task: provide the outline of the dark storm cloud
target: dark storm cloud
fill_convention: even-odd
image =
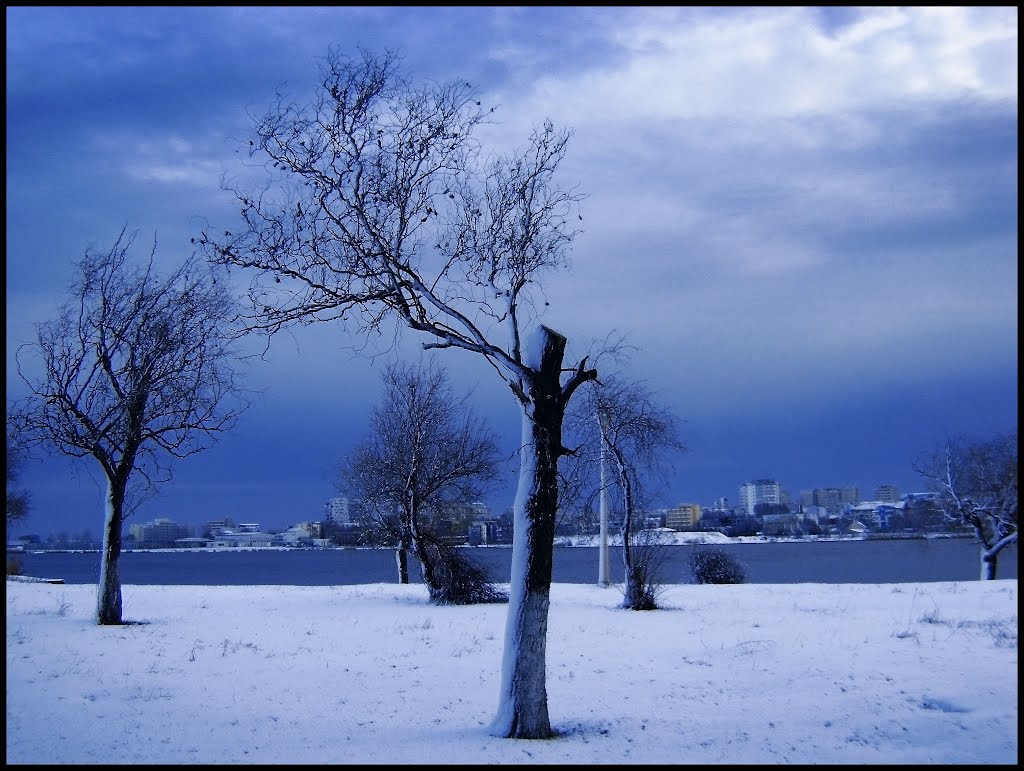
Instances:
[[[563,171],[587,196],[571,269],[546,281],[547,322],[568,334],[575,353],[617,329],[638,347],[633,372],[661,390],[683,419],[689,453],[666,501],[734,499],[740,482],[773,474],[788,488],[842,484],[914,486],[910,459],[946,430],[991,432],[1017,425],[1017,37],[1015,8],[591,8],[587,7],[93,8],[7,8],[7,396],[20,393],[12,356],[37,322],[51,317],[70,279],[70,261],[89,245],[108,246],[127,223],[166,265],[191,252],[190,240],[206,222],[232,223],[238,211],[219,185],[223,174],[243,174],[252,116],[267,108],[277,91],[302,99],[314,88],[318,61],[331,47],[398,50],[414,78],[471,80],[501,117],[488,136],[504,148],[546,117],[575,130]],[[302,330],[276,341],[250,384],[264,395],[231,438],[176,470],[176,483],[140,515],[199,521],[227,512],[274,527],[317,516],[332,489],[331,468],[364,428],[381,362],[352,356],[347,335],[335,328]],[[89,484],[55,462],[30,471],[40,531],[78,520]],[[443,358],[505,436],[510,455],[518,443],[519,418],[507,389],[485,365],[457,353]],[[500,510],[511,500],[512,479],[490,502]],[[419,342],[407,334],[398,346],[403,356],[416,355]]]

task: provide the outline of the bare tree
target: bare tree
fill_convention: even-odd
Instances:
[[[198,240],[214,262],[251,272],[252,327],[272,334],[290,324],[342,320],[363,339],[393,322],[430,337],[424,348],[456,348],[483,356],[510,388],[523,415],[520,481],[515,510],[511,587],[498,711],[490,730],[504,737],[542,738],[551,736],[546,690],[546,641],[560,457],[568,452],[561,442],[565,408],[579,385],[597,376],[584,359],[564,369],[566,337],[539,323],[533,295],[545,273],[564,266],[580,196],[554,183],[571,134],[546,123],[534,131],[524,151],[487,158],[473,135],[487,115],[469,83],[412,85],[393,54],[345,57],[332,50],[322,63],[317,94],[305,106],[280,99],[255,124],[254,155],[265,160],[270,179],[265,190],[250,193],[225,184],[239,199],[243,224],[240,234],[221,237],[202,233]]]
[[[915,471],[927,480],[933,492],[937,493],[947,519],[954,523],[972,528],[980,545],[980,580],[996,579],[998,555],[1018,539],[1018,456],[1017,435],[1014,431],[979,441],[972,441],[961,435],[949,437],[913,465]]]
[[[447,371],[432,360],[425,364],[392,363],[382,374],[383,397],[371,415],[368,435],[346,458],[341,467],[342,487],[363,502],[375,526],[395,539],[399,583],[409,583],[407,554],[412,549],[421,563],[423,577],[433,599],[449,596],[438,560],[439,552],[431,533],[431,522],[448,506],[478,499],[488,483],[495,481],[500,469],[497,436],[473,411],[468,392],[458,397],[453,391]]]
[[[19,522],[27,518],[30,510],[31,496],[20,484],[22,472],[26,458],[26,449],[24,445],[24,438],[20,434],[19,429],[9,412],[6,418],[6,523],[8,527],[13,523]]]
[[[686,448],[679,437],[678,420],[670,408],[660,402],[654,392],[644,383],[619,375],[612,375],[590,385],[576,415],[578,424],[596,428],[596,444],[603,446],[614,470],[613,482],[609,484],[618,494],[622,508],[620,532],[624,574],[623,607],[635,610],[656,609],[656,595],[659,582],[658,569],[665,558],[664,544],[657,535],[642,527],[640,520],[643,509],[642,504],[654,486],[665,484],[671,455],[684,452]]]
[[[170,460],[196,454],[220,433],[230,428],[243,408],[235,364],[239,361],[227,332],[233,310],[230,297],[201,261],[188,260],[164,278],[154,270],[155,243],[147,264],[140,268],[129,265],[128,254],[136,236],[122,231],[108,252],[89,251],[76,265],[77,278],[57,319],[37,326],[35,341],[19,348],[18,369],[30,392],[18,410],[19,424],[34,445],[43,445],[74,458],[92,458],[101,468],[107,484],[98,595],[98,624],[122,624],[122,600],[119,564],[123,519],[142,498],[170,479]],[[22,360],[29,353],[34,367]]]

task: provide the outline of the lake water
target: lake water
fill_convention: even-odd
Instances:
[[[733,555],[743,565],[748,583],[899,583],[979,580],[979,547],[970,537],[865,541],[820,541],[668,546],[661,574],[663,584],[692,583],[687,561],[693,549],[716,548]],[[336,585],[398,582],[393,551],[380,549],[182,551],[126,552],[120,557],[122,584],[191,585]],[[95,552],[20,553],[25,575],[61,579],[70,584],[97,583],[99,570],[99,554]],[[553,581],[557,583],[596,583],[598,575],[598,548],[594,547],[555,547]],[[512,550],[508,547],[477,547],[467,551],[485,566],[495,582],[509,582]],[[997,578],[1017,578],[1017,550],[1015,544],[1000,554]],[[612,581],[622,580],[621,549],[612,546],[610,564]],[[419,580],[416,560],[410,559],[414,580]]]

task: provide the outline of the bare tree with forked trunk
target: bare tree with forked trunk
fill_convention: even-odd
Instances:
[[[488,115],[470,84],[463,82],[414,84],[403,74],[395,54],[344,56],[333,50],[323,59],[316,94],[304,105],[280,97],[256,123],[251,155],[265,161],[269,183],[253,192],[225,182],[238,199],[243,227],[235,235],[203,231],[197,239],[213,262],[245,270],[251,275],[252,327],[272,334],[291,324],[341,321],[362,337],[395,323],[429,337],[423,348],[456,348],[484,357],[509,387],[522,413],[520,481],[515,504],[512,572],[498,709],[490,730],[501,737],[550,738],[546,685],[546,642],[560,458],[568,452],[562,441],[563,418],[569,401],[580,385],[597,376],[585,359],[565,367],[566,337],[540,323],[535,301],[543,275],[564,266],[581,195],[556,185],[555,176],[572,134],[547,123],[535,129],[524,149],[503,155],[487,155],[473,135]]]
[[[230,328],[234,313],[231,297],[204,262],[191,258],[165,276],[157,274],[154,263],[155,243],[148,262],[136,268],[127,257],[136,236],[122,231],[109,251],[89,251],[76,265],[76,279],[57,319],[37,325],[35,341],[18,349],[18,368],[30,394],[16,406],[15,420],[27,441],[76,458],[91,458],[100,466],[107,483],[97,606],[99,625],[123,624],[119,563],[124,519],[138,503],[171,478],[171,461],[205,450],[216,437],[232,427],[245,406],[237,365],[241,363]]]

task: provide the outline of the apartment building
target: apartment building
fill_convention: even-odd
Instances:
[[[782,500],[782,492],[780,484],[776,480],[768,479],[760,479],[741,484],[739,490],[741,503],[750,517],[755,516],[755,506],[762,503],[781,504]]]

